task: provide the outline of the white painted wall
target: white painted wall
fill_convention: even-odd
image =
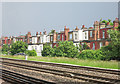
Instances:
[[[79,41],[79,37],[78,30],[77,32],[73,32],[73,41]],[[75,37],[75,33],[77,36],[77,40]]]
[[[50,43],[50,35],[47,35],[46,38],[47,38],[47,42]]]
[[[28,50],[33,50],[33,49],[37,52],[37,56],[42,56],[42,53],[41,53],[43,49],[43,44],[38,44],[40,45],[28,45]]]
[[[83,30],[78,30],[78,35],[79,41],[83,40]]]
[[[46,43],[47,41],[47,35],[40,35],[40,43]]]
[[[73,43],[75,46],[76,48],[78,45],[78,48],[80,43]]]
[[[32,38],[32,44],[33,44],[37,43],[37,36],[33,37]]]
[[[82,35],[83,35],[83,40],[88,40],[88,31],[84,31]],[[85,38],[85,35],[86,35],[86,38]],[[86,34],[85,34],[86,33]]]

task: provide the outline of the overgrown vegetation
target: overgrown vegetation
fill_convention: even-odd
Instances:
[[[27,50],[28,46],[25,42],[19,41],[16,42],[11,44],[11,46],[6,45],[8,44],[3,45],[2,50],[2,54],[7,54],[5,55],[11,54],[9,55],[14,55],[18,53],[25,53],[30,56],[37,56],[37,54],[35,50]]]
[[[105,23],[106,27],[107,25],[108,21],[110,25],[113,26],[113,24],[109,18],[107,22],[107,20],[101,20],[103,19],[99,20],[103,23]]]

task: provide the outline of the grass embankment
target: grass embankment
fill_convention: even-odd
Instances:
[[[42,57],[38,56],[34,57],[30,56],[29,55],[28,60],[35,61],[51,62],[56,63],[62,63],[71,64],[83,66],[87,66],[96,67],[105,68],[116,69],[120,69],[120,67],[118,65],[120,62],[118,61],[108,61],[94,60],[87,59],[87,60],[80,59],[74,58],[60,57]],[[3,57],[7,58],[20,59],[25,59],[25,57],[23,56],[0,56]]]

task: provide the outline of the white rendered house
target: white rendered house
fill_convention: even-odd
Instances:
[[[42,56],[42,53],[41,53],[43,49],[43,44],[29,44],[28,46],[28,50],[35,50],[37,54],[37,56]]]

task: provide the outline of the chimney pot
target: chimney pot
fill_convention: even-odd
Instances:
[[[84,25],[81,27],[84,28],[86,26]]]

